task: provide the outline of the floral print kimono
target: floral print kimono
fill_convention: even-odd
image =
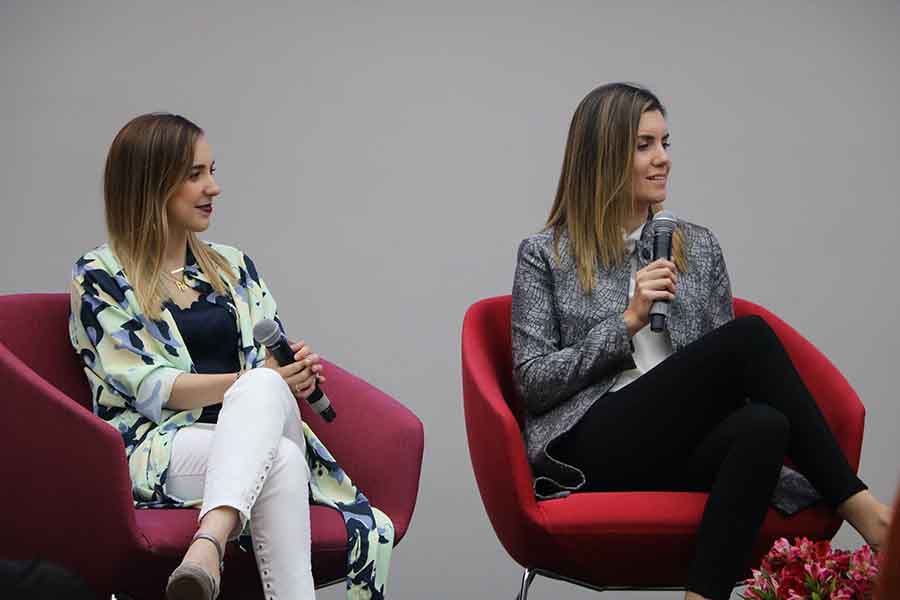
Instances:
[[[174,380],[179,374],[196,372],[171,313],[163,307],[159,321],[144,316],[120,262],[106,243],[82,256],[74,267],[71,288],[71,314],[69,324],[71,342],[85,365],[84,371],[91,386],[95,414],[122,433],[137,507],[182,507],[199,505],[200,499],[177,499],[166,493],[165,486],[174,433],[197,422],[203,408],[179,411],[165,408]],[[332,507],[341,512],[348,532],[348,552],[347,599],[383,599],[395,531],[389,517],[370,504],[305,422],[306,456],[310,469],[310,498],[313,503]],[[227,294],[217,294],[189,250],[184,271],[184,280],[208,302],[223,305],[235,318],[240,335],[239,359],[242,369],[262,367],[266,351],[253,340],[252,326],[264,318],[277,319],[276,304],[250,258],[234,247],[210,243],[210,247],[229,261],[237,281],[234,285],[224,276]]]

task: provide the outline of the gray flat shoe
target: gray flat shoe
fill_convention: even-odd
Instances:
[[[166,589],[166,600],[215,600],[219,595],[220,578],[211,574],[195,562],[183,562],[173,572],[168,581]],[[192,540],[192,544],[199,539],[210,541],[216,548],[220,561],[220,576],[223,569],[224,552],[218,541],[213,536],[203,533],[197,533]]]

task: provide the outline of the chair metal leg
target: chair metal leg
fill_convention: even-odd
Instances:
[[[526,568],[523,574],[520,591],[517,596],[517,600],[527,600],[528,592],[529,588],[533,581],[536,573],[533,569]]]

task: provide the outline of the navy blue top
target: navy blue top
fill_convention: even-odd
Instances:
[[[225,306],[209,302],[201,297],[190,305],[187,309],[183,309],[169,299],[165,305],[170,311],[185,343],[197,374],[216,374],[235,373],[240,370],[238,351],[240,340],[235,318]],[[216,423],[221,409],[221,403],[204,407],[198,422]]]

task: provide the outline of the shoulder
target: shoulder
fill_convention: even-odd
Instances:
[[[210,241],[205,241],[203,242],[234,266],[238,266],[243,264],[245,253],[240,249],[234,246]]]
[[[104,243],[86,252],[78,258],[73,266],[72,275],[73,279],[79,280],[84,278],[88,272],[97,273],[105,273],[110,276],[115,276],[121,273],[122,269],[122,265],[108,244]]]
[[[525,237],[519,244],[518,255],[520,259],[526,256],[541,256],[546,257],[555,253],[557,249],[557,242],[552,231],[542,231]],[[565,235],[559,239],[559,250],[562,251],[565,246]]]
[[[229,262],[233,266],[237,269],[243,268],[255,270],[255,266],[253,261],[247,253],[240,248],[230,245],[207,241],[204,242]]]
[[[685,241],[686,249],[693,254],[707,254],[711,253],[716,254],[721,253],[721,248],[718,239],[711,229],[701,225],[687,221],[678,221],[678,227]]]
[[[114,302],[124,309],[130,304],[126,294],[132,289],[117,257],[108,244],[102,244],[82,255],[75,263],[73,267],[70,294],[73,299],[80,298],[90,298],[90,302],[94,305]]]
[[[224,258],[232,267],[239,278],[244,281],[248,278],[258,285],[262,285],[256,265],[249,255],[241,249],[234,246],[207,241],[204,242]]]

